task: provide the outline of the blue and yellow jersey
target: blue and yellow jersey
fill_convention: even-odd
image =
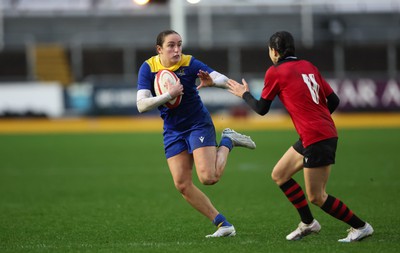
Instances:
[[[180,62],[169,68],[162,66],[158,55],[150,58],[143,63],[139,70],[138,77],[137,90],[146,89],[151,90],[153,96],[156,96],[154,89],[154,81],[156,73],[160,70],[165,69],[173,71],[178,77],[184,89],[183,92],[182,100],[179,106],[173,109],[162,106],[157,107],[164,122],[164,129],[186,130],[198,122],[202,122],[205,120],[211,120],[209,113],[203,104],[196,88],[196,81],[199,70],[207,71],[209,73],[215,71],[202,62],[189,55],[182,55]]]

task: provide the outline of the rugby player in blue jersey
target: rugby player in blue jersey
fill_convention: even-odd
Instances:
[[[214,70],[192,56],[182,54],[182,38],[178,33],[172,30],[162,31],[157,37],[156,44],[157,55],[150,58],[143,63],[139,70],[137,88],[137,108],[140,113],[158,108],[160,115],[164,122],[163,131],[165,155],[176,188],[182,195],[187,202],[216,225],[218,231],[205,237],[219,237],[234,236],[236,232],[234,227],[213,205],[207,196],[192,183],[192,169],[194,165],[199,181],[205,185],[212,185],[218,182],[223,173],[230,150],[234,147],[243,147],[254,149],[257,145],[248,137],[228,128],[223,131],[221,141],[217,146],[215,128],[209,112],[204,106],[198,93],[198,89],[205,87],[214,87],[227,88],[226,83],[228,78]],[[181,79],[174,85],[168,83],[168,92],[156,97],[153,85],[156,73],[164,68],[172,71]],[[178,107],[172,109],[162,106],[168,101],[182,95],[182,100]],[[196,78],[200,78],[200,85],[196,86]]]

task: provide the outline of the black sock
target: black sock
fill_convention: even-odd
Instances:
[[[314,219],[306,199],[303,191],[299,184],[293,179],[291,177],[291,179],[280,186],[281,189],[289,200],[294,206],[297,210],[300,216],[303,223],[308,224],[312,223],[313,219]]]
[[[343,202],[336,198],[330,195],[328,195],[328,197],[324,204],[320,208],[335,218],[340,220],[346,223],[352,227],[357,229],[363,227],[365,224],[365,222],[358,218]]]

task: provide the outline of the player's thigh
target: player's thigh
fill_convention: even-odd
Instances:
[[[177,186],[184,183],[191,182],[192,178],[193,156],[186,151],[184,151],[180,153],[167,159],[167,162],[172,176],[175,184]]]
[[[215,146],[206,146],[195,149],[193,152],[194,161],[196,169],[198,175],[209,174],[214,174],[215,172],[217,149]]]
[[[304,177],[306,189],[307,194],[310,201],[318,205],[322,205],[326,199],[327,196],[326,191],[326,186],[329,178],[331,165],[327,165],[319,167],[311,168],[304,168]]]
[[[303,156],[299,153],[292,147],[290,147],[276,164],[272,172],[272,177],[275,182],[279,185],[283,184],[284,183],[292,177],[292,176],[303,168]]]

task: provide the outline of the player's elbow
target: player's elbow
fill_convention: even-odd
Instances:
[[[252,109],[258,114],[262,116],[263,116],[268,113],[272,102],[271,100],[262,99],[258,100],[258,101],[254,99],[251,102],[251,99],[249,104]]]
[[[256,111],[256,113],[262,116],[266,115],[269,111],[269,108],[265,109],[260,109]]]
[[[146,111],[144,110],[139,107],[137,107],[139,113],[144,113]]]
[[[143,113],[149,110],[148,109],[146,106],[145,107],[143,103],[140,102],[142,101],[137,101],[137,109],[139,113]]]

